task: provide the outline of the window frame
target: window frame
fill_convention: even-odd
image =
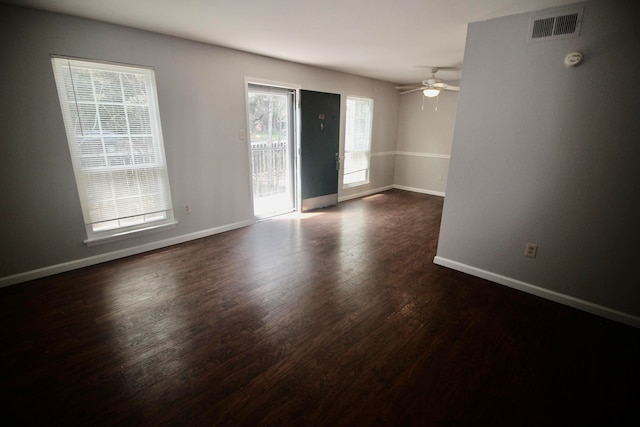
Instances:
[[[344,164],[342,176],[343,188],[348,188],[370,184],[370,163],[373,127],[374,101],[372,98],[357,96],[347,96],[346,103],[345,145],[344,148]],[[366,134],[366,148],[362,149],[353,146],[353,137],[356,132],[352,129],[354,116],[350,114],[350,101],[359,102],[366,101],[370,106],[370,114],[368,118],[368,125],[365,130]],[[348,160],[349,153],[363,153],[364,160],[366,164],[365,168],[347,172]],[[360,180],[356,181],[345,182],[346,175],[360,172],[364,172],[364,178]],[[355,129],[355,131],[361,131],[364,129]]]
[[[87,239],[83,242],[89,246],[175,227],[176,222],[174,217],[160,117],[154,68],[88,59],[51,55],[51,61],[56,85],[85,225]],[[118,87],[113,93],[121,95],[121,100],[105,100],[105,92],[97,92],[95,75],[100,73],[109,74],[118,73]],[[109,108],[117,112],[108,118],[124,123],[124,127],[112,132],[104,126],[107,119],[100,115]],[[93,129],[83,129],[83,124],[89,115],[84,116],[83,108],[94,109]],[[94,152],[88,156],[80,153],[84,149],[82,144],[93,145]],[[124,81],[125,75],[136,80],[129,87]],[[143,89],[129,97],[135,84]],[[73,81],[82,73],[90,75],[83,80]],[[91,89],[81,88],[89,82]]]

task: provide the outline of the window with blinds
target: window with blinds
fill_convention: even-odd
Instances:
[[[175,224],[172,207],[166,163],[164,151],[153,69],[57,57],[52,57],[52,63],[87,233],[87,243],[103,241],[141,231],[165,227]]]
[[[369,183],[369,174],[373,108],[373,100],[367,98],[347,97],[346,114],[345,156],[344,160],[343,187],[350,187]]]

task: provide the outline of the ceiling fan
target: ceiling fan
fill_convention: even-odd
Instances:
[[[418,91],[423,91],[424,96],[429,97],[435,97],[439,95],[442,90],[459,91],[460,87],[448,84],[439,79],[437,79],[435,75],[440,68],[438,67],[431,67],[432,76],[428,79],[424,80],[419,84],[413,85],[396,86],[396,89],[401,90],[400,95],[402,95]]]

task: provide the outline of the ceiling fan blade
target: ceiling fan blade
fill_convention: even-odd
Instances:
[[[396,86],[395,89],[401,90],[412,89],[416,89],[422,87],[422,85],[418,84],[415,84],[411,85],[406,85]]]
[[[437,88],[445,90],[459,91],[459,86],[450,85],[446,83],[442,82],[436,82],[434,85],[435,88]]]
[[[399,93],[399,95],[402,95],[419,91],[426,89],[426,87],[422,86],[416,88],[404,91]]]

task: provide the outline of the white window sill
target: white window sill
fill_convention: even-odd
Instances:
[[[104,244],[148,234],[156,232],[175,228],[177,221],[172,221],[174,222],[160,224],[138,229],[125,231],[107,236],[89,238],[83,242],[89,247]]]

